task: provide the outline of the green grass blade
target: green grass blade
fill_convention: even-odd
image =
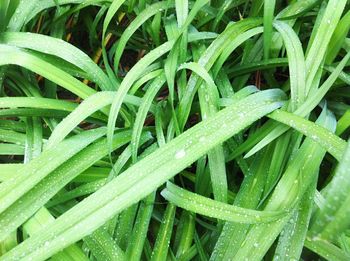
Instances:
[[[290,26],[285,23],[279,21],[275,21],[274,25],[281,35],[285,44],[287,52],[288,57],[289,73],[290,79],[291,101],[291,105],[292,111],[299,107],[304,101],[306,97],[307,93],[305,92],[306,88],[306,70],[303,51],[302,46],[296,34]]]
[[[327,47],[334,31],[339,21],[347,1],[345,0],[337,1],[339,0],[334,0],[328,2],[326,9],[316,33],[316,34],[308,53],[306,56],[306,68],[307,72],[306,89],[307,94],[310,90],[312,82],[313,81],[318,69],[322,62],[325,57],[326,53]]]
[[[146,196],[163,183],[214,147],[259,118],[282,105],[281,99],[283,95],[280,91],[271,90],[252,95],[221,111],[205,122],[206,128],[201,127],[204,123],[200,123],[142,160],[138,162],[98,191],[57,219],[51,227],[36,237],[29,239],[2,257],[4,259],[15,258],[24,255],[28,257],[42,259],[48,257],[66,246],[87,235],[102,225],[117,213]],[[224,121],[232,123],[224,129],[217,129]],[[206,147],[199,141],[200,136],[206,138]],[[239,113],[245,113],[244,121],[238,117]],[[51,243],[43,249],[44,245],[47,241]],[[67,240],[62,241],[61,237]],[[133,173],[132,177],[128,173]]]
[[[123,53],[123,51],[127,43],[130,38],[141,25],[143,24],[151,17],[162,11],[166,10],[168,8],[173,7],[173,4],[170,5],[169,2],[164,1],[162,2],[158,2],[148,7],[140,13],[132,23],[130,24],[121,37],[118,43],[117,48],[115,52],[114,63],[114,67],[118,69],[119,62],[121,57]]]
[[[45,204],[59,191],[63,188],[66,184],[99,160],[107,155],[108,151],[106,147],[106,139],[104,139],[83,150],[52,172],[51,172],[49,176],[44,179],[7,209],[0,216],[0,236],[6,235],[18,227],[35,213],[41,207]],[[114,144],[113,143],[114,148],[118,148],[130,141],[131,135],[131,131],[122,131],[115,135]],[[20,167],[19,171],[23,169]]]
[[[346,146],[346,142],[322,126],[318,126],[314,123],[303,118],[287,112],[279,110],[269,115],[269,117],[282,123],[286,124],[291,127],[297,130],[306,136],[310,138],[316,142],[338,160],[340,161],[345,150]]]
[[[105,134],[105,128],[100,128],[102,129],[93,130],[74,137],[49,150],[44,154],[42,154],[37,158],[33,160],[17,173],[15,174],[15,178],[12,180],[8,180],[0,185],[0,197],[2,201],[2,204],[0,208],[0,212],[2,212],[13,203],[21,196],[57,167],[65,161],[77,153],[86,146],[92,142]],[[46,161],[50,161],[49,165]]]
[[[102,70],[84,53],[77,48],[70,44],[62,40],[47,36],[38,34],[26,33],[17,33],[13,32],[11,33],[4,33],[0,34],[0,42],[8,45],[35,50],[41,52],[48,54],[54,55],[65,60],[87,72],[91,80],[92,80],[99,84],[102,90],[114,90],[109,80]]]
[[[304,117],[308,115],[312,110],[312,109],[316,107],[318,103],[320,103],[322,99],[326,94],[332,86],[350,58],[350,51],[342,60],[337,67],[327,79],[313,95],[310,95],[307,99],[294,113],[300,116]],[[263,129],[265,131],[255,134],[255,139],[260,140],[244,157],[249,157],[271,142],[285,132],[288,128],[281,126],[277,126],[272,124],[267,127]],[[264,135],[265,137],[261,139]]]
[[[323,257],[329,260],[341,261],[345,261],[349,259],[350,255],[346,253],[336,246],[326,241],[322,240],[311,240],[309,237],[305,242],[305,246],[309,249]]]
[[[246,209],[230,205],[212,200],[208,198],[203,197],[199,195],[185,190],[169,182],[168,181],[166,189],[161,192],[162,196],[172,203],[180,207],[195,213],[227,221],[249,224],[269,222],[282,218],[286,214],[283,212],[262,212],[254,210]]]
[[[349,202],[349,197],[347,193],[349,190],[350,184],[347,177],[348,176],[348,172],[350,156],[350,147],[348,143],[341,158],[333,179],[327,186],[324,204],[322,208],[318,210],[314,217],[314,222],[311,229],[311,234],[316,237],[321,237],[325,239],[331,239],[335,240],[337,234],[345,229],[348,225],[344,218],[349,211],[346,203]],[[340,220],[341,216],[344,219]],[[340,213],[343,211],[345,213]]]
[[[269,54],[271,43],[273,26],[272,25],[274,17],[274,13],[276,1],[274,0],[264,0],[264,17],[263,15],[264,23],[264,32],[263,36],[264,40],[264,58],[267,59],[269,58]]]

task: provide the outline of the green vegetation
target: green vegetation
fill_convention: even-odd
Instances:
[[[77,260],[153,260],[238,260],[350,260],[350,145],[347,141],[350,133],[350,2],[346,0],[195,0],[160,0],[0,0],[0,260]]]

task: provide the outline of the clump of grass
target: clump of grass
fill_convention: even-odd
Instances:
[[[347,0],[302,0],[290,1],[260,0],[190,1],[54,0],[0,0],[0,260],[313,260],[350,260],[350,149],[349,142],[350,110],[349,106],[350,6]]]

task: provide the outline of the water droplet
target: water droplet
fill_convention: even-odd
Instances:
[[[176,160],[177,159],[180,159],[184,157],[186,154],[185,150],[183,149],[178,151],[177,151],[175,155]]]

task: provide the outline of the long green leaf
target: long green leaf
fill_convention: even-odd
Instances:
[[[282,93],[276,90],[271,90],[251,95],[232,106],[223,110],[205,122],[205,128],[203,128],[204,123],[200,123],[165,145],[150,155],[135,164],[123,173],[85,200],[58,218],[50,227],[35,237],[29,239],[2,257],[3,260],[26,256],[26,258],[45,259],[66,246],[90,233],[103,224],[117,213],[149,194],[160,185],[200,157],[216,145],[222,142],[259,118],[282,105],[281,99]],[[217,128],[224,122],[231,122],[226,128]],[[206,142],[205,146],[199,141],[200,137],[205,137]],[[244,115],[244,119],[240,117],[236,115]]]

